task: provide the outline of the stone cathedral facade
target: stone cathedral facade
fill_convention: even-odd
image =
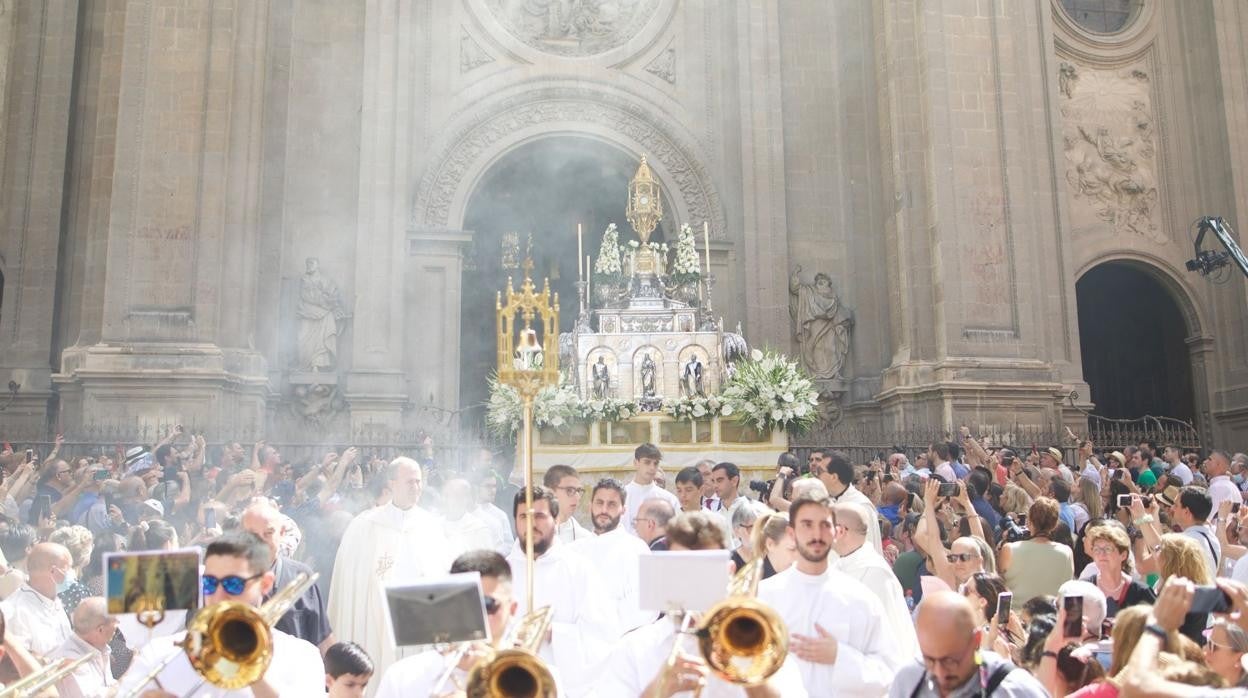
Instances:
[[[792,282],[825,273],[853,321],[848,357],[829,386],[844,421],[887,429],[966,423],[1080,427],[1084,410],[1169,380],[1141,369],[1116,381],[1094,377],[1144,345],[1105,335],[1117,305],[1142,317],[1183,384],[1160,402],[1179,404],[1207,439],[1241,447],[1248,438],[1248,291],[1237,273],[1216,284],[1189,271],[1191,220],[1211,214],[1248,228],[1238,209],[1248,204],[1248,6],[1240,0],[79,0],[0,2],[0,426],[71,433],[108,420],[163,418],[201,426],[215,439],[243,433],[299,440],[371,426],[411,429],[428,410],[459,411],[480,400],[479,346],[491,348],[492,294],[506,282],[508,234],[535,238],[541,275],[576,279],[575,222],[584,219],[595,246],[606,221],[579,185],[626,180],[644,153],[664,189],[668,225],[709,226],[715,311],[753,343],[799,353],[789,309]],[[1152,285],[1176,312],[1151,316],[1135,292],[1092,282],[1106,268]]]

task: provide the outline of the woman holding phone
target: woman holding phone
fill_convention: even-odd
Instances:
[[[1012,647],[1026,638],[1017,614],[1012,613],[1012,595],[1006,587],[1005,582],[999,575],[987,572],[977,572],[970,577],[962,587],[962,593],[970,602],[975,614],[975,620],[977,627],[983,628],[980,649],[993,651],[1005,657],[1012,656]]]

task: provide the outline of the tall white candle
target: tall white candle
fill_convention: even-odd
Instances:
[[[590,295],[592,279],[592,274],[588,273],[590,269],[590,257],[587,255],[584,262],[587,272],[585,276],[587,305],[592,308],[592,295]]]
[[[709,235],[709,225],[707,221],[704,221],[704,240],[705,262],[705,274],[710,275],[710,258]]]
[[[578,255],[578,280],[584,280],[587,270],[583,264],[582,224],[578,223],[577,229]]]

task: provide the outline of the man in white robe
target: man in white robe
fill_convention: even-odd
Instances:
[[[791,568],[759,583],[758,599],[776,610],[786,624],[790,635],[790,652],[797,657],[805,687],[811,696],[876,697],[886,694],[898,668],[908,660],[882,620],[883,609],[878,599],[858,581],[829,566],[833,528],[831,512],[825,500],[799,499],[790,506],[790,528],[800,557]]]
[[[626,531],[635,532],[633,522],[643,501],[650,498],[662,498],[669,502],[674,510],[680,508],[680,500],[656,481],[662,451],[652,444],[643,443],[634,450],[634,479],[624,486],[627,499],[627,507],[621,525]]]
[[[413,583],[424,577],[445,575],[451,560],[440,534],[441,526],[437,518],[417,505],[422,492],[423,478],[420,465],[410,458],[400,457],[391,462],[384,473],[392,498],[389,504],[367,510],[354,519],[345,532],[337,555],[328,606],[332,626],[340,639],[353,641],[362,646],[374,660],[376,674],[381,675],[390,664],[411,651],[396,648],[390,629],[383,587],[387,585]]]
[[[479,478],[476,489],[477,507],[470,512],[486,523],[492,533],[493,541],[491,548],[505,556],[510,550],[514,539],[511,517],[495,504],[497,493],[497,482],[491,473],[484,473]]]
[[[497,539],[487,523],[480,518],[469,513],[472,504],[472,488],[468,481],[460,478],[452,478],[444,483],[440,502],[442,533],[448,549],[447,551],[452,558],[470,550],[493,549]]]
[[[833,503],[854,503],[869,507],[874,512],[875,506],[866,495],[853,486],[853,466],[843,453],[819,448],[820,459],[811,459],[811,474],[815,475],[825,486]],[[868,531],[867,538],[878,553],[883,554],[882,539],[878,517],[873,515],[867,525]]]
[[[677,620],[670,616],[661,618],[624,635],[594,673],[596,680],[589,695],[595,698],[628,698],[656,695],[660,684],[675,696],[691,696],[699,682],[703,683],[701,694],[704,698],[772,697],[805,698],[807,694],[796,660],[792,654],[787,655],[779,670],[759,686],[746,688],[723,680],[711,673],[695,642],[688,636],[677,637]],[[681,513],[668,524],[669,550],[701,550],[726,549],[727,539],[720,528],[718,515],[708,511]],[[674,666],[669,668],[668,663],[675,641],[683,643]]]
[[[544,488],[534,488],[532,512],[534,557],[533,608],[552,606],[553,612],[549,641],[540,646],[539,656],[560,670],[568,695],[578,696],[596,680],[591,671],[620,634],[617,610],[604,579],[588,560],[572,550],[574,545],[561,543],[554,533],[558,507],[552,492]],[[526,519],[530,515],[523,490],[516,495],[514,505],[517,536],[517,546],[507,558],[513,574],[513,586],[521,615],[529,612],[526,551]]]
[[[571,465],[557,464],[549,467],[543,476],[543,485],[549,490],[553,491],[559,510],[555,535],[563,542],[572,543],[592,537],[592,533],[579,523],[575,516],[585,490],[578,473]]]
[[[650,552],[647,544],[620,524],[626,502],[624,490],[615,479],[606,478],[597,483],[591,492],[591,513],[595,536],[574,543],[571,549],[590,561],[597,570],[610,571],[604,577],[612,598],[613,607],[617,610],[623,631],[627,631],[654,620],[655,614],[641,611],[639,605],[639,557]]]
[[[904,656],[913,658],[918,652],[918,642],[909,610],[906,605],[902,587],[887,561],[868,544],[866,538],[866,522],[875,511],[865,511],[860,504],[838,504],[833,507],[834,539],[833,548],[839,557],[835,563],[835,568],[860,582],[879,599],[884,611],[884,623],[892,639]]]

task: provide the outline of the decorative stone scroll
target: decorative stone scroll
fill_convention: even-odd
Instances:
[[[661,0],[486,0],[486,4],[493,16],[508,32],[527,45],[542,52],[559,56],[578,57],[592,56],[607,52],[627,43],[651,20]]]

